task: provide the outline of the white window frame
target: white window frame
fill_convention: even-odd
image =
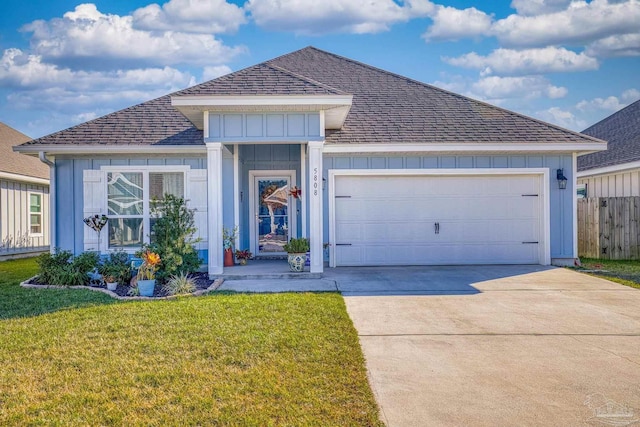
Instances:
[[[28,204],[27,208],[28,214],[28,229],[30,237],[42,237],[44,229],[44,208],[43,203],[44,199],[43,194],[39,192],[35,192],[31,191],[32,192],[28,192]],[[40,215],[40,233],[31,233],[32,226],[31,217],[32,214],[36,214]],[[31,213],[31,196],[36,194],[40,199],[40,212],[36,213]]]
[[[104,175],[103,179],[104,191],[103,211],[108,213],[108,189],[107,174],[120,172],[123,173],[143,173],[143,244],[149,244],[150,220],[150,213],[151,215],[149,192],[149,173],[170,173],[181,172],[184,174],[183,183],[183,195],[186,200],[188,197],[188,184],[190,166],[174,165],[163,166],[163,165],[156,166],[102,166],[100,169]],[[128,253],[134,253],[140,249],[140,246],[120,248],[121,247],[110,247],[109,242],[108,229],[105,239],[105,247],[107,251],[121,249]]]

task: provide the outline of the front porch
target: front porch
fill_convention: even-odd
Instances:
[[[323,234],[322,153],[323,141],[310,141],[295,143],[285,141],[281,143],[247,143],[225,144],[218,142],[207,142],[207,172],[208,206],[207,210],[208,248],[208,274],[212,277],[230,277],[283,278],[320,277],[324,267]],[[306,273],[290,273],[286,259],[270,260],[275,257],[287,258],[282,246],[291,238],[308,238],[310,242],[310,264]],[[234,244],[234,250],[250,250],[256,259],[247,266],[223,267],[223,229],[230,230],[237,227],[238,232]]]

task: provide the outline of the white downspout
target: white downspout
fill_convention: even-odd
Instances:
[[[52,254],[55,250],[56,246],[56,235],[57,237],[56,228],[56,200],[55,159],[51,160],[47,158],[45,152],[39,151],[39,160],[50,167],[49,198],[49,229],[50,251]]]

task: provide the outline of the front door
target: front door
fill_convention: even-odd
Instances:
[[[252,236],[251,243],[251,250],[256,256],[275,255],[280,255],[285,253],[283,246],[288,242],[291,230],[295,228],[293,222],[295,216],[291,209],[290,202],[291,198],[290,193],[295,175],[290,171],[251,171],[251,179],[252,187],[250,192],[251,196],[250,213],[252,226],[250,231]]]

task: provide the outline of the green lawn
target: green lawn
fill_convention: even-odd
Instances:
[[[634,260],[607,260],[597,259],[581,258],[582,269],[597,270],[597,273],[589,273],[591,274],[600,277],[628,286],[640,289],[640,261]]]
[[[0,262],[0,348],[0,425],[381,425],[373,396],[367,382],[364,361],[355,329],[347,315],[342,297],[336,293],[306,294],[216,294],[204,297],[157,301],[114,302],[101,293],[73,290],[22,290],[17,285],[18,281],[34,274],[33,260]]]

